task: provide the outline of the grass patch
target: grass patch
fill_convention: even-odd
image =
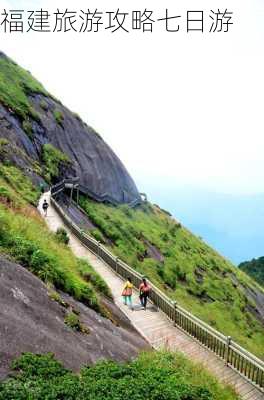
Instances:
[[[105,282],[101,277],[100,275],[96,273],[94,269],[84,260],[79,258],[78,263],[78,270],[83,279],[87,282],[89,282],[101,293],[110,298],[112,298],[112,294],[109,288]]]
[[[63,126],[63,123],[64,117],[61,111],[57,110],[54,110],[53,114],[56,121],[58,125]]]
[[[0,151],[2,147],[4,147],[10,143],[7,139],[4,138],[0,138]]]
[[[18,204],[21,203],[19,196],[15,195],[14,191],[21,196],[21,198],[27,202],[31,203],[33,205],[37,205],[40,194],[40,190],[35,188],[30,180],[20,170],[13,166],[9,165],[0,164],[0,177],[5,188],[10,191],[10,186],[13,190],[13,199],[17,205]]]
[[[49,108],[47,102],[46,102],[43,100],[40,101],[40,106],[44,111],[48,111]]]
[[[134,361],[122,364],[112,361],[102,361],[93,366],[83,368],[79,376],[64,368],[60,362],[56,361],[52,354],[42,355],[24,354],[12,364],[13,370],[19,373],[15,376],[0,384],[0,399],[22,400],[27,399],[41,400],[46,399],[68,399],[81,400],[85,399],[94,400],[102,399],[113,400],[122,400],[128,398],[132,400],[146,399],[151,400],[239,400],[231,389],[218,383],[206,370],[193,364],[180,355],[164,352],[143,354]]]
[[[56,302],[65,308],[68,308],[69,306],[62,298],[59,293],[48,285],[49,289],[48,294],[50,299]]]
[[[45,282],[53,284],[58,289],[60,289],[97,311],[104,313],[103,309],[100,305],[99,295],[107,293],[107,287],[105,283],[98,278],[96,274],[88,264],[82,266],[82,270],[86,269],[91,271],[91,279],[89,280],[84,278],[79,270],[81,263],[73,254],[69,248],[57,240],[57,235],[50,232],[40,216],[34,208],[27,204],[30,199],[36,201],[39,196],[39,192],[21,172],[14,167],[7,167],[1,166],[0,172],[4,169],[5,174],[0,174],[0,184],[2,196],[12,201],[12,207],[4,202],[0,202],[0,252],[11,256],[20,264],[29,270]]]
[[[68,313],[64,320],[65,324],[75,331],[87,334],[91,333],[90,332],[90,331],[87,327],[82,324],[78,316],[73,312],[69,312],[71,313]]]
[[[5,202],[9,204],[13,203],[12,202],[12,194],[6,187],[0,186],[0,198],[1,202]]]
[[[70,239],[65,229],[63,228],[58,228],[56,232],[56,237],[59,242],[64,244],[67,245],[68,245]]]
[[[22,120],[26,120],[30,117],[38,120],[38,116],[32,107],[28,98],[28,94],[41,93],[48,96],[48,94],[43,87],[37,80],[33,78],[31,74],[19,66],[9,58],[4,57],[0,57],[0,102],[17,114]]]
[[[51,144],[45,144],[42,148],[42,157],[43,161],[45,164],[45,177],[48,182],[52,182],[53,180],[59,176],[59,172],[61,167],[67,165],[69,165],[71,161],[70,161],[69,157]]]
[[[260,357],[264,359],[264,336],[263,327],[253,315],[246,311],[250,302],[246,297],[241,287],[256,287],[254,282],[206,244],[163,211],[159,207],[146,204],[135,209],[129,209],[125,206],[115,207],[94,202],[81,196],[80,204],[93,223],[107,241],[109,249],[118,257],[146,276],[171,298],[204,321],[210,324],[225,335],[229,335],[243,346]],[[147,243],[155,248],[162,257],[162,261],[154,257]],[[232,281],[232,276],[236,276],[239,286]]]
[[[64,321],[66,325],[67,325],[71,328],[76,331],[82,331],[81,326],[81,324],[78,315],[72,312],[71,312],[66,316]]]
[[[32,123],[28,120],[24,120],[22,124],[22,127],[24,131],[28,136],[31,140],[33,137],[33,132]]]
[[[105,241],[104,237],[100,231],[99,229],[93,229],[89,231],[89,234],[93,236],[96,240],[102,243],[105,243]]]

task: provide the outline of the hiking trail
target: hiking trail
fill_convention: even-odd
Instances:
[[[45,220],[50,230],[54,232],[59,228],[63,227],[67,232],[70,239],[69,245],[73,252],[77,257],[86,259],[94,269],[105,281],[111,290],[113,295],[114,302],[129,319],[136,329],[146,340],[155,349],[165,348],[172,351],[179,351],[193,361],[200,363],[206,368],[222,382],[231,385],[241,397],[244,400],[264,400],[264,394],[240,375],[236,371],[225,365],[225,363],[212,352],[208,350],[191,337],[178,328],[174,326],[164,313],[160,311],[150,303],[148,303],[147,310],[143,310],[140,304],[137,290],[133,291],[133,298],[134,312],[123,304],[121,295],[124,284],[124,280],[120,277],[103,261],[82,244],[65,225],[63,221],[50,202],[50,194],[49,192],[42,195],[38,207],[39,211]],[[45,217],[41,206],[45,198],[49,204],[47,217]]]

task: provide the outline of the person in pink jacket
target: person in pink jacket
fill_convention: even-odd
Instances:
[[[150,285],[148,284],[145,278],[144,279],[143,277],[142,282],[139,287],[140,296],[139,294],[141,304],[144,309],[146,310],[148,297],[149,297],[151,289]]]

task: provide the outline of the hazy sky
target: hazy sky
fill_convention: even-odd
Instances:
[[[166,7],[182,16],[188,10],[228,9],[234,12],[234,24],[229,33],[208,34],[194,33],[164,33],[158,28],[153,34],[133,32],[129,34],[108,32],[83,34],[13,34],[9,37],[2,34],[1,49],[27,69],[44,84],[46,88],[97,130],[118,154],[142,190],[147,182],[155,182],[159,185],[168,182],[172,185],[192,185],[222,192],[236,193],[245,192],[250,193],[263,192],[264,172],[263,88],[264,57],[263,50],[264,28],[264,0],[214,0],[144,1],[97,1],[89,2],[90,9],[114,10],[119,7],[124,11],[148,9],[162,13]],[[56,8],[87,9],[88,2],[80,0],[70,1],[61,0],[43,1],[0,1],[1,8],[36,9],[41,6],[55,12]]]

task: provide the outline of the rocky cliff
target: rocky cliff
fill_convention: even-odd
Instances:
[[[118,318],[120,326],[116,326],[110,321],[66,294],[61,292],[61,298],[78,312],[83,323],[89,330],[89,334],[84,334],[73,330],[65,324],[65,308],[57,302],[50,298],[47,287],[35,276],[24,268],[0,256],[0,290],[1,294],[0,327],[0,380],[6,377],[10,370],[10,362],[24,352],[43,353],[52,352],[70,369],[77,371],[84,365],[93,363],[100,359],[112,359],[122,361],[128,360],[136,356],[140,350],[148,349],[148,345],[135,331],[123,315],[117,316],[118,310],[114,304],[110,303],[112,313]]]
[[[82,185],[99,197],[106,196],[114,202],[128,203],[140,197],[135,184],[122,163],[110,148],[96,132],[82,121],[79,116],[73,113],[65,107],[57,100],[47,93],[45,89],[26,71],[21,68],[5,55],[0,52],[0,138],[5,138],[11,143],[12,147],[10,154],[16,153],[15,160],[19,167],[24,166],[24,170],[32,175],[45,176],[45,165],[43,165],[43,146],[50,144],[68,157],[68,163],[58,163],[58,174],[51,176],[53,183],[66,177],[78,176]],[[27,166],[30,159],[33,167]],[[40,166],[39,170],[35,169],[36,164]],[[25,164],[25,158],[29,158]]]

